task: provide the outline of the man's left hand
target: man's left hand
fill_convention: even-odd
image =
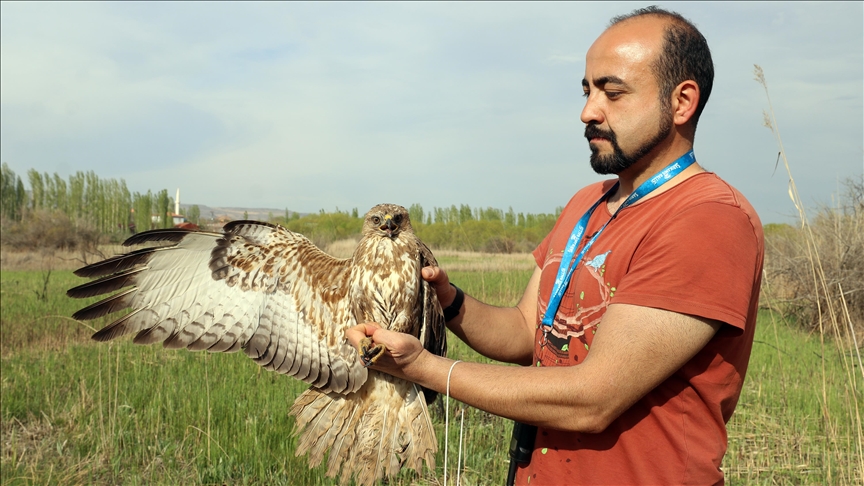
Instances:
[[[424,353],[424,348],[418,339],[409,334],[391,331],[383,328],[377,323],[364,323],[347,329],[345,335],[349,342],[359,350],[361,341],[365,338],[371,339],[373,345],[383,345],[386,349],[383,354],[369,367],[405,379],[409,379],[411,367],[421,361]]]

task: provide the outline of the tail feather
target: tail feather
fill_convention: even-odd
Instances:
[[[409,414],[407,410],[400,410],[400,421],[404,421],[410,424],[410,430],[416,436],[426,430],[434,430],[426,401],[418,386],[414,385],[413,393],[419,397],[420,406],[424,409],[422,414]],[[430,448],[428,443],[412,442],[406,442],[404,456],[415,462],[408,462],[407,466],[411,468],[419,471],[424,460],[429,464],[434,465],[435,457],[434,455],[437,449],[437,442],[434,443],[435,448]],[[433,435],[432,442],[436,441]]]
[[[333,446],[330,451],[328,462],[327,475],[331,477],[335,477],[339,475],[342,468],[343,461],[340,459],[348,456],[350,452],[350,448],[354,445],[357,437],[355,429],[349,425],[355,424],[360,411],[360,407],[354,407],[344,423]],[[345,427],[346,423],[349,427]]]
[[[310,465],[314,467],[320,464],[328,451],[341,433],[345,433],[346,426],[353,425],[351,418],[357,411],[356,407],[345,407],[340,399],[341,395],[332,392],[332,396],[315,389],[309,389],[297,399],[290,412],[297,417],[295,424],[295,434],[299,434],[304,428],[308,432],[300,436],[295,453],[296,457],[308,452]],[[321,432],[317,434],[307,433],[312,430]],[[337,469],[332,475],[339,474]]]
[[[310,428],[318,430],[327,430],[324,434],[316,437],[307,435],[303,437],[303,442],[308,443],[309,457],[310,464],[318,465],[322,462],[327,452],[336,440],[337,436],[348,422],[348,416],[349,409],[339,406],[338,401],[330,401],[310,423]],[[300,444],[297,451],[298,455],[302,453],[301,450],[307,449],[306,444]]]
[[[368,486],[385,477],[397,474],[404,465],[420,472],[425,461],[427,468],[434,469],[434,455],[437,450],[437,443],[422,393],[415,384],[373,371],[367,381],[357,392],[346,395],[323,393],[313,388],[299,396],[290,410],[296,418],[295,434],[299,435],[296,455],[308,453],[311,467],[317,466],[328,452],[327,477],[340,476],[343,483],[353,477],[358,485]]]

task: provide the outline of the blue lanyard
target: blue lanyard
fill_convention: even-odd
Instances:
[[[563,253],[562,258],[542,323],[545,336],[553,326],[553,321],[561,302],[563,296],[576,268],[586,253],[609,223],[615,218],[620,211],[636,202],[656,189],[694,163],[696,158],[692,149],[690,151],[674,161],[660,172],[640,185],[624,202],[601,228],[585,245],[574,260],[573,256],[586,229],[589,219],[598,206],[612,195],[619,185],[618,181],[580,218],[573,230]]]

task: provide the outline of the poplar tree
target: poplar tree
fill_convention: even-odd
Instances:
[[[41,174],[33,168],[27,171],[31,189],[31,202],[32,200],[31,209],[40,209],[43,207],[44,199],[44,186]]]
[[[2,185],[0,185],[0,201],[2,217],[13,221],[20,221],[22,216],[26,197],[22,181],[6,163],[2,163]]]
[[[187,220],[196,225],[200,224],[200,209],[198,205],[192,205],[187,211]]]

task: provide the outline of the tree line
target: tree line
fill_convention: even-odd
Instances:
[[[434,249],[448,249],[502,253],[525,252],[532,251],[552,229],[562,208],[556,208],[555,213],[515,213],[511,206],[506,212],[495,208],[472,208],[466,204],[444,208],[435,207],[427,213],[421,205],[415,203],[408,207],[411,222],[416,234],[428,245]],[[355,208],[350,211],[342,211],[337,208],[334,212],[321,212],[303,216],[286,210],[285,216],[270,217],[271,222],[280,224],[288,229],[305,235],[321,247],[333,241],[359,236],[363,223],[363,215]]]
[[[0,190],[0,215],[4,221],[20,222],[30,213],[42,211],[61,213],[66,216],[77,225],[88,225],[104,234],[125,233],[131,231],[169,227],[173,225],[172,213],[174,202],[165,188],[155,193],[149,190],[145,193],[130,192],[124,179],[102,179],[92,171],[85,172],[79,171],[64,179],[56,173],[52,175],[31,169],[26,174],[30,189],[25,191],[23,180],[3,162]]]
[[[25,189],[24,181],[3,162],[0,192],[0,218],[4,225],[11,223],[25,223],[29,216],[47,213],[64,215],[75,227],[85,227],[116,240],[132,232],[173,226],[171,215],[174,203],[167,189],[147,193],[131,192],[123,179],[101,179],[93,171],[77,172],[64,179],[57,174],[41,173],[31,168],[26,174],[29,190]],[[473,208],[466,204],[437,207],[428,212],[418,203],[408,207],[413,227],[420,238],[432,247],[474,251],[509,252],[532,250],[551,229],[562,208],[557,208],[554,214],[516,213],[511,206],[507,211],[495,208]],[[347,212],[337,209],[332,212],[321,211],[305,215],[287,210],[280,216],[269,215],[269,220],[308,237],[321,246],[337,240],[360,236],[364,216],[355,208]],[[209,229],[217,229],[215,222],[201,218],[199,206],[192,206],[186,209],[186,219]]]

